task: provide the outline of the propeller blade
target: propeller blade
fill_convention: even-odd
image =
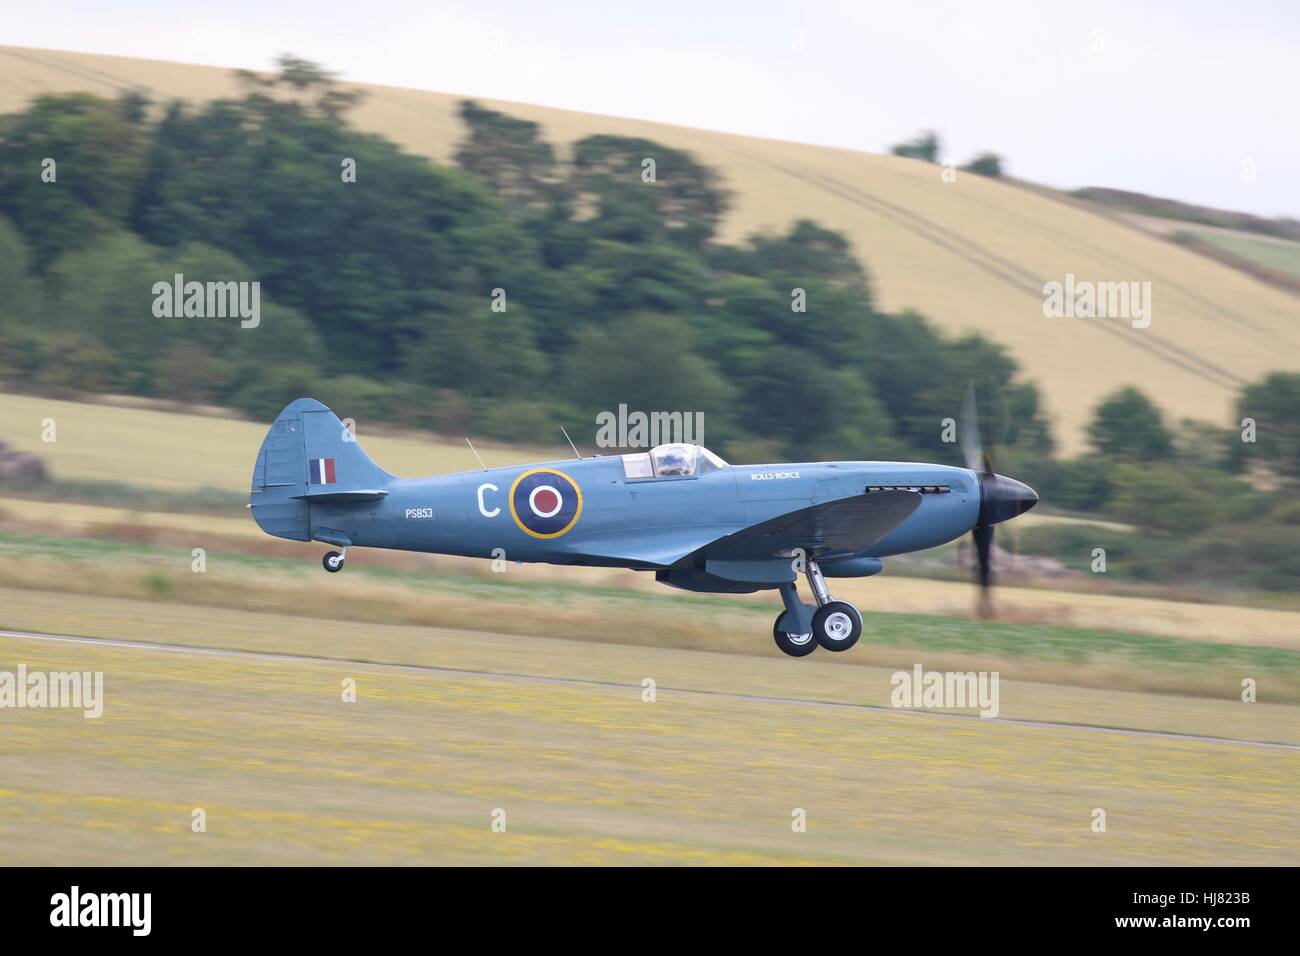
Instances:
[[[974,386],[968,385],[959,426],[959,443],[964,456],[967,468],[975,471],[988,473],[991,469],[990,459],[983,449]]]
[[[993,615],[991,595],[992,582],[991,553],[994,531],[993,526],[988,524],[979,524],[972,530],[977,560],[977,582],[979,587],[978,606],[978,616],[982,619],[990,619]]]
[[[975,583],[979,588],[978,616],[985,620],[993,617],[993,526],[1033,507],[1038,495],[1029,486],[999,475],[993,470],[992,446],[985,450],[978,408],[975,404],[975,383],[966,387],[966,401],[962,403],[962,417],[957,436],[966,459],[966,467],[979,474],[980,496],[979,517],[971,531],[971,540],[975,547]],[[1004,394],[1002,398],[1002,437],[1005,441],[1009,418]]]
[[[977,563],[977,582],[981,589],[987,590],[992,585],[991,558],[991,550],[994,532],[993,525],[979,524],[972,531],[976,551]]]

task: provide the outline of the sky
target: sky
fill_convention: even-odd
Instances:
[[[1300,3],[1289,0],[1150,2],[906,2],[720,2],[667,0],[511,2],[231,0],[198,3],[187,0],[52,0],[35,4],[0,0],[0,43],[259,69],[286,51],[322,63],[347,79],[521,102],[789,140],[881,152],[927,128],[941,134],[943,158],[963,162],[984,149],[1000,154],[1010,175],[1059,187],[1110,186],[1264,215],[1300,215]]]

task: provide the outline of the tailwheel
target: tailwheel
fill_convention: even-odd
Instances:
[[[342,569],[345,561],[345,555],[337,551],[329,551],[322,557],[322,565],[327,572],[336,573]]]
[[[818,643],[812,632],[804,633],[793,633],[785,631],[782,627],[782,623],[786,616],[784,611],[777,617],[774,627],[774,638],[777,645],[785,654],[796,657],[802,657],[812,653],[817,647]]]
[[[839,601],[831,601],[819,607],[812,618],[812,630],[817,643],[828,650],[835,652],[841,652],[847,650],[857,643],[861,635],[863,622],[860,612],[850,603]]]

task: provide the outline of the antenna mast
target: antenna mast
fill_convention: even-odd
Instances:
[[[482,459],[468,438],[467,436],[465,439],[466,443],[475,456],[481,466],[483,471],[487,471],[488,470]]]
[[[562,425],[561,430],[573,451],[576,457],[582,461],[582,457],[572,440]]]

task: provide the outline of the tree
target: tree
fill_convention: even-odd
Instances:
[[[1118,519],[1152,531],[1188,535],[1224,522],[1246,520],[1255,515],[1258,495],[1244,482],[1208,468],[1199,468],[1182,463],[1132,464],[1117,464],[1113,477],[1114,489],[1107,511]]]
[[[29,251],[22,237],[6,217],[0,216],[0,293],[0,379],[11,376],[24,381],[31,377],[37,347],[35,343],[40,327],[39,316],[41,292],[38,282],[28,274]]]
[[[1176,458],[1198,466],[1208,466],[1227,471],[1237,471],[1232,461],[1233,445],[1240,444],[1239,432],[1235,429],[1222,428],[1212,423],[1184,417],[1173,430],[1174,450]]]
[[[278,74],[262,74],[246,70],[236,70],[235,74],[249,101],[269,112],[289,112],[337,120],[364,98],[364,91],[354,88],[342,88],[337,81],[337,74],[327,70],[320,64],[286,53],[277,57]]]
[[[933,131],[924,131],[912,140],[893,146],[891,150],[893,154],[901,157],[918,159],[932,163],[936,162],[940,148],[940,144],[937,134]]]
[[[720,251],[717,257],[718,263],[732,271],[765,278],[779,288],[803,287],[808,279],[819,279],[854,290],[859,296],[861,306],[869,308],[871,303],[866,276],[845,236],[804,218],[793,224],[786,234],[761,233],[750,237],[747,246],[738,248],[728,247]]]
[[[499,197],[513,205],[544,205],[557,198],[558,175],[553,147],[540,138],[538,123],[515,118],[481,106],[473,100],[463,100],[459,106],[459,114],[469,130],[469,138],[459,146],[454,157],[458,166],[489,184]]]
[[[1110,458],[1137,462],[1170,458],[1174,451],[1173,435],[1164,424],[1159,410],[1151,400],[1134,386],[1125,386],[1107,396],[1099,405],[1087,430],[1092,447],[1100,454]]]
[[[752,433],[781,443],[782,454],[796,461],[858,459],[890,459],[898,447],[891,434],[891,421],[867,378],[853,367],[825,368],[819,352],[779,345],[769,351],[766,360],[779,374],[769,376],[746,396]]]
[[[158,353],[169,344],[175,325],[153,316],[153,283],[169,279],[173,273],[162,261],[161,252],[127,231],[115,231],[84,247],[66,254],[49,266],[44,310],[46,331],[80,341],[84,353],[98,355],[100,369],[84,387],[145,395],[156,394],[155,363]],[[70,385],[57,367],[42,377],[51,384]]]
[[[660,313],[685,313],[699,308],[707,296],[710,279],[699,256],[663,240],[639,244],[596,239],[592,244],[590,253],[577,272],[588,291],[595,318],[608,318],[644,311]]]
[[[517,302],[509,304],[504,312],[492,312],[488,298],[479,299],[455,298],[444,308],[420,316],[410,327],[415,334],[403,348],[403,361],[398,373],[403,379],[436,388],[452,388],[467,396],[484,397],[538,397],[548,365],[546,357],[538,350],[530,317],[526,307]]]
[[[34,271],[43,271],[56,256],[126,225],[136,188],[145,170],[142,159],[148,147],[149,129],[140,122],[135,99],[107,100],[86,93],[39,96],[26,112],[5,118],[0,128],[0,212],[10,216],[32,250]],[[53,160],[53,182],[43,179],[46,160]]]
[[[1300,373],[1276,372],[1244,388],[1237,402],[1238,424],[1248,418],[1253,421],[1255,442],[1233,442],[1233,455],[1259,462],[1279,475],[1292,480],[1300,480]]]
[[[984,152],[975,156],[966,164],[960,167],[961,170],[984,176],[997,178],[1003,175],[1001,158],[996,154],[989,152]]]
[[[1044,455],[1050,452],[1053,444],[1036,386],[1016,380],[1020,370],[1005,348],[974,333],[955,340],[946,337],[925,318],[910,311],[896,315],[880,314],[873,316],[872,347],[862,355],[863,366],[895,424],[895,435],[909,448],[928,459],[961,464],[964,458],[957,443],[945,441],[944,420],[960,420],[968,388],[975,387],[982,434],[988,449],[999,456],[1014,449]]]
[[[604,235],[613,235],[608,226],[626,231],[629,222],[638,221],[643,239],[661,230],[669,239],[696,247],[712,238],[730,199],[715,171],[698,163],[691,154],[643,138],[595,135],[575,143],[569,196],[577,208],[593,204],[598,211],[594,227]]]
[[[474,177],[403,153],[384,139],[355,132],[330,119],[309,117],[292,110],[269,116],[261,103],[218,101],[191,115],[175,109],[161,123],[149,161],[152,173],[142,188],[133,219],[145,238],[167,247],[198,235],[254,264],[264,293],[308,316],[345,370],[369,376],[390,373],[403,363],[403,348],[421,335],[423,317],[462,296],[476,296],[486,304],[494,288],[523,289],[534,253],[494,196]],[[354,158],[359,172],[356,184],[341,181],[340,157]]]
[[[728,431],[724,424],[734,397],[732,388],[718,375],[713,365],[694,351],[690,328],[680,317],[642,312],[603,326],[589,326],[579,333],[561,379],[570,402],[586,427],[595,428],[595,416],[601,411],[616,411],[622,402],[630,411],[704,413],[706,431],[724,438]]]

